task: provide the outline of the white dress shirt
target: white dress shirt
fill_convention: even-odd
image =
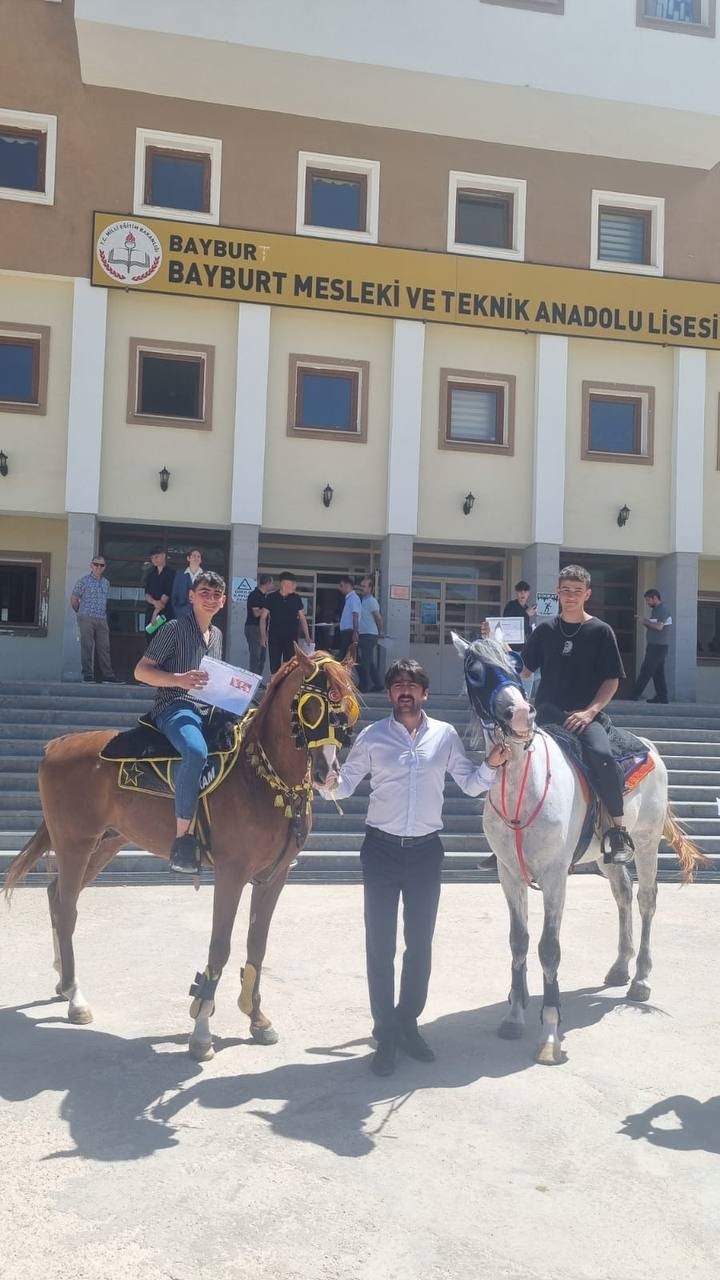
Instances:
[[[371,790],[367,818],[368,824],[396,836],[424,836],[441,830],[445,773],[449,773],[467,795],[476,796],[488,790],[497,772],[485,764],[475,767],[466,754],[457,731],[450,723],[427,717],[424,713],[419,727],[414,736],[392,715],[365,728],[358,737],[340,771],[335,797],[339,800],[351,795],[365,776],[370,773]]]

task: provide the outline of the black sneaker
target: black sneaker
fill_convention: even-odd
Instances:
[[[668,699],[663,699],[656,696],[648,700],[648,705],[668,705]]]
[[[113,674],[107,676],[103,676],[99,683],[119,683],[118,678]]]
[[[370,1063],[370,1069],[376,1076],[385,1077],[389,1076],[394,1073],[396,1066],[397,1051],[395,1043],[391,1041],[380,1041]]]
[[[630,835],[624,827],[612,826],[602,836],[601,847],[603,854],[603,859],[606,864],[627,864],[633,861],[635,847]]]
[[[194,836],[188,833],[175,839],[171,848],[169,869],[173,872],[194,875],[199,869],[200,858],[197,842]]]
[[[409,1056],[418,1061],[428,1063],[435,1060],[435,1054],[416,1028],[409,1028],[401,1031],[398,1036],[399,1047]]]

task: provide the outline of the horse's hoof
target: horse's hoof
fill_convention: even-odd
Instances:
[[[56,984],[55,991],[55,995],[67,998],[63,990],[62,984],[60,981]]]
[[[558,1065],[562,1063],[566,1060],[566,1056],[563,1051],[559,1039],[553,1038],[541,1044],[538,1048],[535,1059],[536,1063],[543,1065]]]
[[[87,1005],[75,1006],[70,1005],[68,1012],[68,1018],[71,1023],[79,1025],[85,1025],[93,1022],[93,1015],[91,1009]]]
[[[621,964],[615,964],[610,969],[604,979],[604,985],[609,986],[625,986],[629,981],[629,969]]]
[[[518,1040],[522,1038],[524,1033],[524,1024],[511,1020],[505,1020],[499,1025],[497,1033],[499,1037],[508,1040]]]
[[[190,1040],[188,1046],[190,1056],[197,1062],[204,1062],[212,1059],[215,1053],[212,1041],[196,1041]]]
[[[650,995],[650,988],[647,983],[634,979],[627,992],[627,999],[636,1002],[643,1002],[648,1000]]]
[[[276,1030],[271,1025],[266,1027],[250,1027],[252,1038],[256,1043],[264,1045],[272,1045],[278,1042],[279,1036]]]

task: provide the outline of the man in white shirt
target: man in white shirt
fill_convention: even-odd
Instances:
[[[359,625],[359,689],[363,692],[377,692],[382,690],[376,660],[378,639],[384,635],[383,621],[378,600],[373,593],[373,582],[371,577],[366,576],[361,579],[359,586],[361,609]]]
[[[384,678],[393,714],[363,729],[339,773],[329,772],[320,793],[340,800],[352,794],[368,773],[371,789],[365,837],[361,851],[364,889],[367,972],[374,1036],[378,1045],[370,1065],[375,1074],[386,1077],[394,1072],[398,1046],[418,1061],[431,1062],[435,1054],[417,1030],[417,1020],[425,1006],[431,969],[432,942],[438,906],[444,852],[440,837],[445,776],[447,771],[466,794],[476,796],[490,788],[497,767],[507,760],[506,748],[494,748],[487,761],[476,767],[466,755],[456,729],[446,722],[428,718],[422,708],[428,697],[429,677],[422,666],[410,658],[394,660]],[[405,944],[399,998],[395,1007],[394,965],[399,896],[402,894]]]
[[[361,609],[361,601],[354,587],[353,581],[350,577],[344,576],[339,579],[339,588],[345,598],[341,615],[339,628],[340,642],[340,650],[339,655],[340,661],[344,658],[353,644],[357,647],[359,635],[359,625]]]

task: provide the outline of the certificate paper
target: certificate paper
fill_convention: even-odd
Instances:
[[[190,691],[193,697],[214,706],[220,707],[236,715],[242,715],[246,710],[260,681],[260,676],[216,659],[206,656],[201,659],[200,670],[208,672],[208,681],[204,688]]]
[[[497,640],[501,643],[512,645],[525,645],[524,619],[519,617],[502,617],[498,618],[486,618],[489,629],[489,638]]]

